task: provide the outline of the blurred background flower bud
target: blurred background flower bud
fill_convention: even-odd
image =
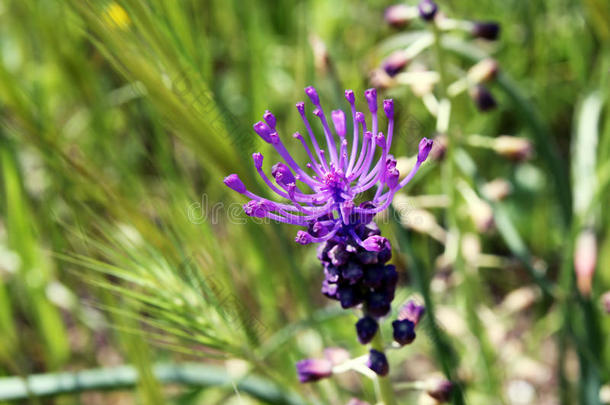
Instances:
[[[417,8],[404,4],[397,4],[386,8],[384,15],[385,21],[391,26],[397,28],[403,28],[407,26],[412,20],[418,16]]]
[[[369,73],[369,81],[373,87],[380,88],[384,89],[393,87],[396,85],[396,81],[382,68],[378,68],[373,70]]]
[[[477,83],[486,82],[494,79],[497,75],[499,66],[497,61],[491,58],[486,58],[474,65],[469,69],[467,74],[469,81],[473,83]]]
[[[442,134],[438,134],[433,138],[434,142],[433,148],[430,153],[431,158],[436,161],[440,161],[444,159],[448,143],[447,135]]]
[[[429,396],[436,400],[439,403],[443,403],[447,402],[451,399],[451,395],[453,388],[453,383],[447,379],[437,378],[433,378],[426,382],[427,387],[426,392]]]
[[[462,252],[463,256],[467,263],[473,266],[477,266],[478,260],[481,253],[481,243],[477,235],[473,233],[467,233],[463,235],[462,242]]]
[[[348,351],[342,348],[338,347],[331,347],[324,349],[324,357],[331,362],[333,366],[335,366],[343,363],[350,359],[350,355]]]
[[[313,57],[314,63],[315,68],[318,73],[323,76],[327,74],[329,70],[330,66],[330,59],[327,48],[325,44],[318,35],[313,34],[309,36],[309,40],[312,50]]]
[[[519,137],[503,135],[495,138],[493,146],[494,150],[501,155],[512,160],[519,161],[527,160],[532,157],[533,151],[533,145],[528,139]]]
[[[485,197],[493,201],[501,201],[505,199],[512,191],[512,187],[510,183],[505,179],[501,178],[497,178],[487,183],[482,187],[482,191]]]
[[[574,265],[577,281],[577,285],[580,292],[583,296],[588,297],[590,296],[592,285],[592,280],[597,262],[597,243],[595,233],[591,230],[583,230],[578,236],[575,243],[574,260]]]
[[[485,201],[480,199],[469,206],[469,212],[472,219],[476,227],[479,232],[488,232],[493,229],[495,224],[494,219],[492,207]]]
[[[484,86],[479,84],[470,89],[470,95],[476,106],[481,112],[485,112],[489,111],[493,109],[497,106],[495,99],[489,90]]]
[[[434,19],[438,10],[438,6],[434,1],[430,0],[421,0],[418,5],[419,14],[421,18],[425,21],[430,22]]]
[[[471,32],[474,37],[479,38],[490,40],[495,40],[499,37],[500,29],[500,25],[495,22],[474,22],[473,27]]]
[[[389,76],[393,77],[403,69],[408,64],[410,60],[407,54],[404,50],[397,50],[392,53],[384,59],[382,63],[382,67]]]

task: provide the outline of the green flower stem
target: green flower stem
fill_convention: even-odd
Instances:
[[[31,375],[26,378],[10,377],[0,379],[0,401],[24,400],[33,397],[49,397],[68,394],[74,394],[87,391],[114,390],[132,388],[137,384],[139,377],[137,370],[133,367],[127,366],[86,370],[73,372]],[[260,377],[248,376],[241,378],[234,378],[222,367],[191,363],[183,364],[158,364],[153,367],[153,374],[158,381],[163,384],[178,384],[196,387],[216,387],[247,394],[263,403],[276,404],[304,405],[305,401],[296,395]]]
[[[375,381],[375,386],[377,397],[378,402],[383,405],[396,405],[395,394],[390,380],[388,376],[383,377],[378,375]],[[371,348],[383,353],[385,353],[383,338],[380,329],[376,334],[370,345]]]

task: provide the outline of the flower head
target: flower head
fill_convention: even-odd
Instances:
[[[351,113],[352,134],[350,143],[348,139],[348,121],[344,112],[338,109],[331,112],[329,121],[320,102],[320,98],[315,88],[310,86],[304,90],[314,108],[312,112],[324,134],[325,144],[318,143],[312,124],[307,115],[304,101],[296,104],[309,139],[297,132],[292,136],[299,141],[310,160],[303,166],[297,163],[287,150],[276,128],[277,120],[271,112],[265,111],[262,120],[253,125],[253,129],[264,142],[270,143],[283,160],[273,165],[269,176],[263,169],[263,156],[259,152],[253,155],[254,167],[269,188],[286,202],[274,202],[249,191],[236,174],[229,175],[224,181],[227,186],[251,199],[243,208],[247,215],[266,218],[303,227],[294,239],[300,244],[319,243],[335,238],[353,241],[358,247],[368,251],[380,252],[388,249],[389,242],[377,234],[371,238],[365,236],[359,227],[370,223],[376,214],[388,208],[395,193],[408,183],[427,157],[433,142],[424,138],[420,144],[417,162],[409,174],[400,182],[394,159],[389,153],[394,131],[394,106],[392,100],[383,100],[383,112],[388,121],[386,133],[380,131],[377,93],[375,89],[365,90],[366,105],[371,115],[368,124],[364,113],[357,111],[354,92],[348,89],[345,94]],[[360,203],[354,201],[370,189],[375,189],[374,196],[371,200]],[[358,300],[357,294],[353,296],[344,289],[342,303],[349,305]],[[359,277],[357,272],[353,272],[345,277],[353,282]]]
[[[430,0],[421,0],[418,6],[419,13],[421,18],[426,21],[432,21],[434,18],[438,10],[438,7],[434,1]]]
[[[397,320],[392,322],[393,332],[393,337],[395,341],[401,345],[405,345],[410,344],[414,340],[416,336],[414,323],[409,320],[405,319],[403,320]]]
[[[305,359],[297,362],[296,367],[299,380],[301,383],[317,381],[321,379],[326,378],[332,375],[332,369],[333,365],[331,361],[327,359]]]
[[[356,329],[359,340],[361,344],[366,344],[370,342],[373,338],[377,332],[379,326],[376,320],[369,316],[365,316],[359,320],[356,324]]]
[[[389,371],[389,365],[386,357],[384,353],[376,350],[372,348],[369,353],[369,357],[367,362],[367,366],[377,374],[381,376],[387,375]]]

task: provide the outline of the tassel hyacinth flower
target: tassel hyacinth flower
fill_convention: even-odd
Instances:
[[[303,166],[299,165],[289,153],[277,131],[275,115],[268,111],[263,115],[263,120],[254,124],[254,131],[277,151],[282,160],[271,167],[271,178],[263,170],[263,156],[259,153],[253,154],[254,165],[261,178],[269,188],[287,202],[276,202],[249,191],[236,174],[229,175],[223,181],[228,187],[251,199],[242,207],[247,215],[300,226],[305,229],[298,231],[295,240],[301,244],[319,243],[318,258],[323,265],[325,277],[321,290],[324,295],[339,302],[344,309],[361,305],[364,315],[355,326],[358,338],[363,345],[371,342],[379,328],[378,319],[389,313],[399,277],[393,265],[385,264],[391,259],[391,245],[373,221],[375,216],[389,207],[395,194],[411,180],[430,153],[433,142],[425,137],[420,141],[415,165],[401,181],[394,157],[389,153],[394,133],[394,105],[392,100],[384,100],[382,109],[387,121],[387,133],[380,132],[377,93],[375,89],[367,89],[364,94],[371,117],[368,123],[364,113],[357,111],[354,92],[346,89],[345,94],[351,113],[352,131],[350,143],[347,131],[346,114],[341,110],[332,110],[329,118],[322,108],[318,94],[313,87],[306,87],[305,92],[314,107],[312,112],[325,135],[325,143],[319,143],[305,110],[305,102],[295,104],[306,130],[306,137],[297,132],[293,136],[301,145],[310,160]],[[315,381],[332,375],[328,362],[310,360],[297,363],[297,369],[301,382]],[[383,377],[389,371],[384,353],[371,349],[368,365],[371,370]],[[412,322],[407,329],[401,328],[400,338],[405,344],[414,338]],[[371,200],[362,199],[368,195],[372,196]]]
[[[345,247],[332,253],[331,261],[336,265],[358,250],[383,254],[390,248],[389,242],[380,235],[373,222],[374,216],[388,208],[395,194],[411,180],[432,149],[432,141],[425,138],[421,140],[415,166],[405,178],[400,181],[395,158],[389,152],[394,131],[394,100],[383,100],[383,111],[388,120],[386,135],[379,130],[377,93],[375,89],[365,90],[365,98],[372,118],[367,124],[365,114],[356,110],[354,91],[346,90],[345,95],[351,109],[353,132],[350,145],[347,134],[346,115],[342,110],[332,110],[329,120],[321,105],[317,92],[313,87],[306,87],[305,92],[314,106],[313,114],[319,121],[325,136],[326,148],[319,144],[305,111],[305,102],[298,102],[296,106],[307,132],[306,137],[297,132],[292,136],[300,142],[310,160],[304,167],[298,164],[288,152],[276,129],[276,117],[267,110],[262,120],[254,124],[254,131],[266,142],[272,145],[283,160],[272,167],[271,176],[275,182],[263,171],[263,156],[259,153],[253,154],[254,166],[264,182],[273,192],[288,201],[282,204],[250,192],[235,173],[223,179],[226,186],[251,199],[242,207],[247,215],[300,226],[306,229],[298,231],[295,239],[299,244],[320,243],[332,240]],[[357,199],[370,189],[375,189],[373,200],[356,203]],[[356,268],[353,274],[345,276],[353,285],[361,276]],[[371,263],[377,260],[363,258]]]

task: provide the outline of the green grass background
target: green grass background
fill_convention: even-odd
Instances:
[[[302,403],[343,404],[353,395],[373,401],[372,386],[352,375],[310,386],[297,385],[294,361],[319,354],[325,346],[345,346],[355,355],[366,351],[354,339],[355,315],[324,299],[318,291],[322,276],[313,248],[295,245],[293,227],[256,223],[239,213],[240,196],[223,187],[222,176],[235,172],[254,190],[263,190],[250,162],[251,152],[264,151],[269,166],[276,158],[250,128],[268,107],[277,115],[282,137],[300,129],[294,103],[304,98],[303,87],[315,84],[325,105],[345,108],[342,89],[353,88],[359,96],[370,85],[367,76],[387,52],[382,44],[399,33],[383,23],[383,10],[392,3],[381,1],[120,0],[115,3],[89,0],[2,0],[0,12],[0,377],[133,364],[142,377],[135,388],[115,393],[83,393],[17,400],[23,403],[92,404],[104,403],[183,404],[268,403],[271,399],[235,388],[247,376],[257,376],[255,387],[264,393],[281,386],[278,403],[294,398]],[[490,151],[470,150],[476,172],[464,172],[472,184],[500,177],[509,180],[515,192],[496,211],[498,231],[478,236],[484,252],[508,258],[500,268],[474,268],[444,280],[434,261],[443,248],[428,237],[387,224],[401,276],[399,300],[418,292],[435,303],[440,329],[430,323],[413,345],[391,355],[396,383],[420,379],[437,370],[459,377],[468,404],[508,404],[515,381],[526,381],[536,389],[536,403],[598,404],[600,386],[610,383],[609,317],[603,313],[598,297],[610,288],[609,188],[610,174],[609,76],[610,72],[610,4],[604,0],[463,0],[438,2],[443,11],[456,18],[496,20],[503,26],[499,42],[481,45],[501,63],[502,79],[491,87],[500,107],[490,114],[479,114],[465,96],[453,111],[452,128],[461,134],[510,134],[531,138],[537,147],[533,160],[519,164],[500,159]],[[203,387],[168,387],[154,377],[154,363],[190,361],[229,370],[229,378]],[[435,123],[406,88],[385,91],[397,100],[400,116],[415,124],[395,138],[394,154],[401,156],[414,153],[419,137],[432,134]],[[585,224],[597,232],[599,256],[591,298],[580,297],[573,281],[572,251],[577,233]],[[434,163],[409,190],[410,194],[440,194],[442,175]],[[317,35],[326,45],[332,66],[321,69],[311,49],[310,35]],[[506,298],[516,291],[533,294],[532,304],[518,311],[507,310]],[[592,195],[585,211],[573,208],[574,194]],[[470,55],[451,54],[451,63],[468,68]],[[401,403],[415,403],[419,393],[401,390]],[[589,151],[584,162],[573,158],[576,144]],[[463,219],[464,232],[476,233],[475,227]],[[586,114],[600,105],[599,118]],[[441,223],[444,211],[433,211]]]

